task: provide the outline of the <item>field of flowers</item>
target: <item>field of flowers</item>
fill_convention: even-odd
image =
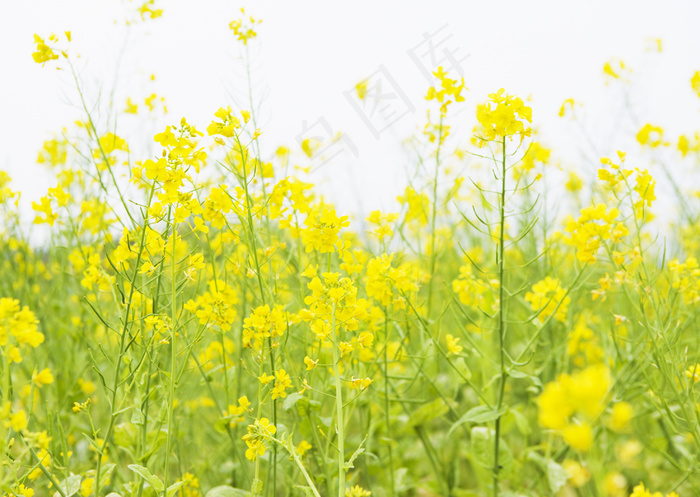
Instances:
[[[570,171],[559,193],[572,212],[551,212],[541,180],[554,167],[551,149],[537,139],[537,114],[524,99],[497,88],[481,102],[469,94],[463,79],[437,66],[424,98],[432,108],[416,137],[415,173],[391,212],[375,211],[361,224],[316,191],[308,166],[319,145],[309,138],[295,151],[281,146],[273,157],[262,158],[255,111],[222,105],[203,125],[177,119],[152,137],[154,156],[136,156],[112,120],[106,123],[85,99],[67,33],[35,36],[34,62],[72,73],[84,118],[42,147],[37,162],[50,169],[56,184],[38,201],[25,206],[7,173],[0,171],[0,392],[0,491],[7,496],[193,497],[298,496],[688,497],[700,495],[700,335],[697,322],[700,293],[698,202],[672,172],[682,167],[692,171],[700,160],[700,132],[671,137],[652,123],[640,126],[634,143],[645,162],[626,160],[625,150],[602,157],[593,183]],[[476,112],[470,145],[459,148],[450,127],[456,111],[471,100]],[[244,47],[256,42],[258,21],[245,14],[230,24],[232,42]],[[162,105],[154,94],[143,102],[130,99],[114,111],[141,116],[142,109]],[[604,66],[602,76],[622,85],[630,68],[615,59]],[[679,214],[655,220],[657,183]],[[568,99],[561,107],[562,122],[576,123],[578,103]],[[688,84],[700,99],[700,73],[690,69]],[[144,3],[142,17],[160,16],[152,1]],[[356,85],[357,98],[365,98],[367,81]]]

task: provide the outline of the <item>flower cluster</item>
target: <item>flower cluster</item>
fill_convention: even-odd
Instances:
[[[320,339],[328,339],[333,331],[329,322],[332,316],[332,310],[335,309],[335,319],[337,324],[350,331],[359,329],[359,321],[367,317],[369,304],[365,299],[357,299],[357,289],[350,278],[341,278],[339,273],[327,273],[322,273],[322,279],[315,276],[308,285],[308,289],[312,291],[312,295],[305,297],[305,304],[309,307],[300,311],[299,316],[310,324],[311,328]]]
[[[305,228],[301,230],[301,237],[307,253],[317,249],[321,254],[335,251],[335,245],[339,238],[338,235],[341,229],[349,226],[348,216],[337,217],[335,209],[324,207],[310,211],[304,222]]]
[[[677,259],[672,260],[669,264],[669,268],[672,280],[671,285],[682,297],[684,302],[688,304],[697,304],[700,300],[700,265],[695,257],[689,256],[683,264]]]
[[[611,384],[610,373],[604,365],[597,364],[571,374],[560,374],[556,381],[548,383],[537,400],[540,424],[546,428],[556,430],[570,446],[582,451],[586,451],[590,449],[593,439],[592,429],[590,423],[598,417],[605,407],[604,402]]]
[[[49,45],[43,38],[36,34],[34,34],[34,42],[36,45],[36,51],[32,55],[33,60],[37,63],[44,64],[49,61],[59,59],[59,53],[65,57],[68,57],[65,51],[58,50],[58,54],[56,48]],[[49,36],[48,41],[54,44],[59,41],[59,37],[53,33]],[[69,43],[72,38],[70,30],[64,33]]]
[[[389,255],[385,253],[378,257],[371,259],[367,264],[365,289],[369,297],[374,299],[383,306],[387,306],[393,302],[395,308],[405,308],[405,303],[403,297],[399,295],[394,296],[392,289],[395,288],[402,294],[408,293],[418,290],[419,286],[414,273],[410,264],[406,263],[397,267],[392,267],[392,262],[394,254]]]
[[[448,105],[453,102],[460,102],[465,100],[461,95],[461,91],[465,89],[464,79],[462,77],[460,85],[456,79],[449,78],[441,65],[433,74],[439,81],[438,87],[430,87],[425,98],[429,101],[434,99],[441,104],[440,110],[442,115],[446,114]]]
[[[486,298],[489,292],[495,285],[497,289],[498,279],[487,283],[478,278],[474,275],[471,262],[470,262],[459,267],[459,276],[452,281],[452,290],[457,296],[461,304],[469,307],[478,308],[486,305]]]
[[[10,298],[0,298],[0,347],[4,347],[8,344],[10,337],[14,337],[18,346],[28,345],[34,348],[38,347],[44,340],[44,335],[38,331],[38,321],[35,315],[27,306],[21,307],[18,300]],[[12,362],[21,362],[22,358],[19,348],[13,344],[7,351]]]
[[[632,493],[631,492],[630,497],[664,497],[661,492],[653,492],[653,493],[649,490],[645,488],[644,484],[640,482],[639,485],[635,486]],[[675,492],[669,492],[665,497],[678,497],[678,494]]]
[[[668,145],[663,140],[663,128],[647,123],[640,130],[637,134],[636,138],[640,145],[652,148],[656,148],[663,145]]]
[[[260,24],[262,21],[249,16],[247,19],[243,18],[232,21],[229,26],[235,37],[245,45],[247,45],[248,41],[258,36],[254,28],[256,24]],[[245,10],[241,7],[241,14],[245,14]]]
[[[227,331],[231,329],[231,325],[235,321],[237,314],[235,306],[239,300],[236,292],[234,288],[224,282],[213,280],[209,282],[209,291],[200,296],[195,300],[190,299],[184,306],[185,309],[194,314],[199,318],[199,323],[208,326],[218,326],[221,331]]]
[[[288,321],[290,317],[286,315],[283,306],[277,305],[271,308],[267,304],[256,308],[250,316],[244,319],[243,332],[243,345],[247,347],[260,347],[266,339],[282,336],[287,327]]]
[[[500,89],[497,93],[489,94],[489,101],[477,107],[477,119],[483,128],[483,140],[492,141],[498,138],[511,137],[518,134],[521,140],[531,135],[532,130],[525,122],[532,123],[532,109],[528,106],[518,97],[505,94],[505,89]]]
[[[604,351],[600,344],[598,337],[588,325],[587,320],[585,315],[581,315],[572,329],[569,333],[567,351],[576,366],[582,367],[586,364],[594,364],[601,363],[604,357]]]
[[[398,197],[397,199],[402,205],[406,205],[407,211],[405,215],[406,222],[414,222],[419,226],[423,226],[427,224],[428,220],[428,214],[430,211],[430,200],[426,194],[417,192],[413,187],[409,186],[405,188],[404,195]]]
[[[533,285],[532,290],[526,293],[525,301],[530,303],[532,310],[539,312],[539,316],[542,321],[546,320],[549,316],[554,315],[554,318],[561,322],[565,322],[568,307],[570,299],[558,280],[549,276]]]
[[[594,205],[581,209],[579,218],[575,219],[570,216],[567,221],[565,230],[568,235],[567,242],[576,248],[576,254],[579,262],[592,262],[596,260],[595,256],[603,241],[611,240],[615,243],[630,233],[623,223],[614,223],[620,214],[619,209],[613,208],[608,209],[604,202]]]
[[[269,421],[269,419],[263,417],[255,420],[254,424],[248,425],[247,432],[242,438],[248,447],[245,454],[247,459],[254,461],[257,457],[265,454],[266,450],[265,442],[266,442],[275,434],[277,430],[276,426]]]

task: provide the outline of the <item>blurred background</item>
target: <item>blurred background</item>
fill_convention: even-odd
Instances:
[[[161,17],[142,21],[138,11],[141,1],[35,0],[0,4],[0,168],[9,172],[26,208],[55,184],[50,170],[36,163],[41,145],[83,116],[71,72],[57,69],[54,62],[41,66],[32,60],[34,32],[45,38],[51,33],[73,32],[70,46],[90,110],[98,114],[101,132],[113,131],[130,141],[133,161],[152,157],[152,135],[183,117],[204,131],[218,108],[229,104],[234,110],[256,108],[264,160],[283,145],[291,149],[294,164],[312,167],[311,177],[343,213],[362,219],[371,209],[397,210],[396,198],[416,172],[417,152],[409,139],[422,133],[429,104],[423,97],[433,82],[431,71],[441,64],[454,77],[464,77],[466,101],[451,111],[452,146],[469,149],[476,105],[499,88],[528,100],[533,109],[533,125],[544,145],[552,148],[553,169],[574,170],[583,178],[595,176],[601,155],[613,155],[617,149],[628,150],[628,164],[642,153],[634,137],[644,123],[662,126],[669,141],[698,129],[700,102],[691,89],[690,78],[700,67],[700,5],[696,2],[565,2],[555,1],[435,2],[211,1],[158,0],[150,7],[164,10]],[[263,21],[255,28],[259,35],[245,47],[234,38],[228,23],[241,17],[241,7],[247,15]],[[322,144],[313,160],[301,153],[301,143],[312,136]],[[603,73],[606,62],[617,68],[621,59],[630,70],[619,80]],[[563,101],[572,98],[577,102],[576,119],[558,117]],[[556,171],[545,187],[558,192],[567,175]],[[138,115],[114,113],[125,110],[128,97],[139,106]],[[367,81],[367,95],[359,100],[355,84]],[[467,157],[462,174],[469,176],[470,163]],[[147,111],[149,96],[155,110]]]

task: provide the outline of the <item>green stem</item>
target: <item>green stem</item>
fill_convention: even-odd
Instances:
[[[500,366],[500,385],[496,412],[500,412],[503,402],[506,379],[505,354],[504,344],[505,324],[505,319],[504,312],[505,308],[504,275],[505,271],[504,256],[504,250],[505,244],[504,237],[505,207],[506,181],[506,139],[504,135],[502,143],[502,171],[500,199],[499,212],[500,210],[500,226],[498,256],[499,284],[499,299],[498,326]],[[499,446],[501,422],[501,415],[499,414],[495,421],[494,451],[493,482],[493,496],[497,497],[499,492]]]
[[[10,388],[10,372],[9,367],[11,363],[8,354],[6,344],[2,348],[3,374],[3,385],[2,406],[5,406],[10,400],[9,392]],[[5,462],[7,449],[5,434],[7,432],[3,429],[0,429],[0,443],[3,448],[2,457],[0,460],[0,482],[3,482]],[[32,402],[34,397],[30,396],[30,402]]]
[[[139,268],[145,243],[146,227],[148,223],[148,208],[150,207],[154,192],[154,188],[152,185],[149,195],[148,201],[144,215],[144,225],[141,231],[139,247],[135,264],[134,271],[131,281],[132,282],[124,315],[124,319],[120,339],[119,353],[115,366],[114,378],[111,392],[110,415],[108,426],[104,436],[101,448],[104,453],[106,451],[116,418],[115,409],[120,374],[123,356],[125,352],[126,337],[129,324],[129,316],[131,309]],[[97,463],[95,473],[95,495],[99,495],[101,480],[102,454],[98,454]]]
[[[175,392],[176,366],[176,333],[177,327],[176,294],[177,286],[175,281],[176,275],[176,247],[177,231],[175,221],[173,220],[172,230],[171,267],[171,349],[171,365],[169,391],[168,416],[168,427],[164,467],[164,484],[163,497],[167,497],[167,492],[169,472],[169,461],[172,444]]]
[[[335,384],[336,388],[337,431],[338,437],[338,497],[344,497],[345,493],[344,445],[344,428],[343,411],[342,388],[339,367],[340,358],[339,349],[339,336],[336,327],[335,317],[336,303],[333,303],[332,308],[331,324],[334,340],[333,352]]]
[[[430,317],[432,307],[433,287],[433,282],[435,277],[436,259],[436,230],[435,230],[437,211],[438,199],[438,185],[440,158],[440,151],[443,138],[443,117],[441,113],[438,131],[438,144],[436,154],[435,172],[433,186],[433,201],[431,217],[431,242],[430,265],[430,278],[428,291],[427,310],[427,317]]]
[[[392,443],[390,425],[390,407],[388,375],[388,346],[389,342],[388,321],[388,311],[387,306],[384,306],[385,330],[385,341],[383,359],[384,357],[385,395],[385,416],[386,430],[388,441],[389,465],[390,481],[391,483],[389,495],[393,497],[395,493],[395,486],[393,464],[393,455],[391,441]]]
[[[272,438],[272,440],[278,444],[282,445],[290,454],[295,462],[302,473],[312,492],[315,497],[321,497],[313,481],[304,466],[298,453],[294,447],[292,443],[290,438],[286,443],[278,439]]]

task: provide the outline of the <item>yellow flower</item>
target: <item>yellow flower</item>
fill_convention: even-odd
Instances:
[[[596,364],[570,374],[560,374],[556,381],[547,383],[542,393],[537,399],[539,423],[543,426],[558,431],[571,446],[582,451],[587,451],[592,442],[592,427],[587,423],[582,423],[572,418],[575,414],[589,420],[594,420],[601,412],[605,405],[604,401],[611,384],[610,374],[605,365],[601,364]]]
[[[607,495],[611,497],[627,497],[627,480],[620,472],[610,472],[605,477],[603,481],[603,487]]]
[[[695,383],[700,381],[700,363],[696,364],[688,367],[686,371],[685,372],[686,377],[690,379]]]
[[[59,55],[52,48],[48,46],[42,38],[36,34],[34,34],[34,42],[36,45],[36,51],[32,53],[32,57],[36,63],[41,63],[42,65],[46,62],[58,59]],[[55,42],[58,40],[57,35],[51,34],[48,41]]]
[[[530,136],[532,131],[530,127],[525,125],[525,122],[531,123],[532,119],[532,109],[524,104],[524,102],[518,97],[511,96],[506,94],[504,88],[493,94],[489,94],[489,102],[477,106],[477,119],[483,127],[483,139],[490,141],[504,137],[511,137],[515,135],[520,135],[521,142],[525,136]]]
[[[270,375],[266,374],[268,373],[263,373],[263,375],[259,377],[260,382],[264,384],[267,384],[274,380],[274,376]]]
[[[255,24],[259,24],[263,21],[257,20],[251,16],[247,19],[243,18],[232,21],[229,25],[229,27],[233,32],[237,39],[247,46],[248,41],[258,36],[254,29]],[[241,13],[245,14],[244,8],[241,8]]]
[[[315,368],[317,366],[318,360],[314,361],[308,356],[307,355],[304,359],[304,363],[306,364],[306,371],[311,370]]]
[[[463,347],[457,344],[461,338],[452,336],[451,334],[447,334],[446,337],[448,355],[458,355],[462,353]]]
[[[281,369],[275,372],[275,376],[276,378],[274,387],[272,391],[272,399],[281,398],[285,398],[287,395],[285,389],[291,387],[291,379],[284,369]]]
[[[629,497],[662,497],[661,492],[655,492],[653,493],[649,490],[645,488],[644,484],[640,481],[639,485],[635,486],[632,493]],[[666,493],[666,497],[679,497],[675,492],[671,492],[667,494]]]
[[[415,221],[420,227],[428,223],[428,214],[430,211],[430,201],[428,197],[425,193],[419,193],[410,186],[405,188],[404,195],[397,198],[400,203],[408,206],[405,218],[407,222]]]
[[[609,423],[610,428],[616,431],[621,431],[625,429],[634,415],[634,410],[631,404],[624,402],[620,402],[613,405],[611,416]]]
[[[692,89],[696,92],[699,97],[700,97],[700,71],[696,71],[690,80]]]
[[[32,376],[32,381],[40,388],[45,385],[53,383],[54,379],[53,375],[49,368],[45,368],[40,373],[35,370]]]
[[[581,488],[586,484],[590,478],[590,473],[586,467],[579,462],[568,459],[564,461],[562,465],[567,474],[568,479],[574,487]]]
[[[10,415],[10,424],[14,430],[18,432],[27,428],[28,420],[26,414],[24,410],[20,410]]]
[[[20,349],[14,346],[11,346],[8,353],[8,356],[11,362],[17,363],[21,363],[23,359],[22,358],[21,354]]]
[[[345,489],[345,497],[369,497],[372,492],[368,491],[357,485],[353,487],[349,488],[351,487]]]
[[[130,97],[128,97],[126,103],[126,107],[124,111],[125,113],[132,114],[137,114],[138,110],[138,104],[134,103]]]
[[[573,112],[576,103],[573,98],[569,98],[564,101],[561,106],[559,112],[559,117],[563,117],[565,116],[567,107]]]
[[[307,253],[317,249],[321,253],[334,252],[340,229],[349,226],[348,216],[337,217],[334,209],[324,207],[310,212],[304,222],[305,228],[301,230],[301,237]]]
[[[579,218],[575,220],[571,215],[566,223],[565,229],[569,236],[565,241],[576,248],[576,255],[580,262],[592,262],[596,260],[595,256],[603,240],[611,240],[617,242],[629,233],[622,223],[613,224],[620,213],[617,208],[608,208],[603,202],[581,209]]]
[[[457,80],[448,78],[442,66],[439,66],[437,70],[433,74],[438,80],[440,84],[436,87],[430,87],[425,98],[427,100],[437,100],[441,105],[440,109],[442,116],[446,113],[448,105],[453,102],[460,102],[465,100],[461,95],[461,91],[465,88],[464,78],[461,78],[461,84],[457,84]]]
[[[9,494],[9,497],[34,497],[34,490],[25,486],[24,484],[20,484],[17,488],[13,488],[12,493]]]
[[[358,97],[360,100],[364,100],[366,96],[368,87],[369,81],[368,79],[364,79],[357,83],[355,87]]]
[[[259,456],[264,455],[266,448],[264,444],[270,437],[276,433],[276,427],[266,418],[262,418],[258,420],[255,420],[254,424],[248,426],[247,433],[241,438],[245,441],[248,448],[245,455],[249,460],[253,461]]]
[[[604,64],[603,71],[608,78],[617,79],[621,79],[623,76],[632,72],[624,63],[621,59],[612,59]]]
[[[90,477],[82,479],[80,493],[83,497],[88,497],[93,494],[94,478]]]
[[[647,123],[639,131],[636,136],[637,141],[643,146],[647,146],[651,148],[655,148],[667,144],[662,141],[663,135],[663,130],[661,127],[652,125]]]
[[[584,423],[582,424],[571,424],[565,427],[562,431],[562,435],[565,441],[572,447],[583,452],[585,452],[589,450],[592,444],[593,437],[592,436],[592,430],[589,424]]]
[[[526,292],[525,301],[529,303],[533,311],[540,311],[539,316],[541,321],[546,320],[550,315],[554,314],[555,319],[562,322],[566,321],[566,316],[570,299],[566,294],[567,293],[561,286],[559,280],[549,276],[532,286],[532,291]]]
[[[364,390],[369,387],[369,386],[372,382],[373,381],[369,378],[361,379],[362,378],[356,379],[353,376],[351,379],[351,386],[353,389],[357,389]]]
[[[300,456],[303,456],[306,452],[312,448],[312,445],[305,440],[302,440],[296,448],[296,449]]]

